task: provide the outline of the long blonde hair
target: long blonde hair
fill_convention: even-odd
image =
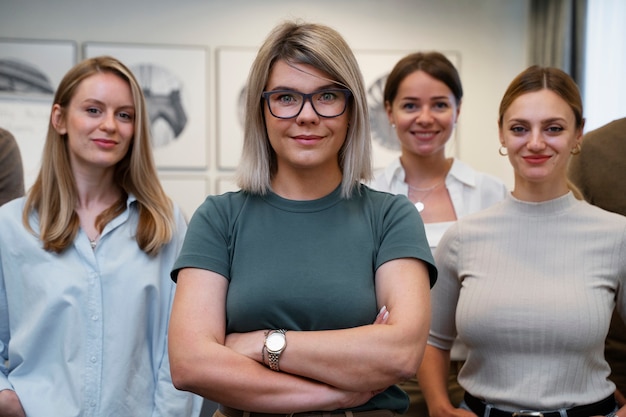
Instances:
[[[106,224],[125,210],[128,194],[133,194],[137,200],[139,219],[135,238],[140,248],[149,255],[156,255],[164,245],[170,241],[174,232],[173,205],[163,190],[158,178],[151,150],[149,123],[144,96],[138,82],[130,70],[117,59],[107,56],[102,56],[84,60],[72,68],[61,81],[55,95],[53,103],[61,106],[63,117],[67,117],[67,109],[78,87],[83,80],[97,73],[112,73],[127,82],[130,86],[135,108],[134,136],[127,154],[115,167],[114,181],[124,192],[121,198],[97,217],[96,226],[100,233]],[[70,163],[67,134],[59,135],[50,120],[39,173],[27,197],[22,218],[25,228],[35,233],[29,221],[30,212],[37,212],[39,219],[39,235],[45,250],[60,253],[72,244],[80,227],[80,221],[75,209],[78,202],[78,194]]]
[[[353,98],[350,104],[350,117],[348,133],[344,144],[339,153],[339,163],[343,174],[342,185],[342,196],[346,198],[350,196],[355,186],[362,180],[369,180],[372,174],[371,161],[371,141],[368,109],[363,79],[357,62],[349,46],[337,31],[324,25],[306,23],[286,22],[275,27],[262,45],[252,66],[247,83],[247,89],[244,140],[241,162],[238,167],[237,182],[242,189],[251,193],[266,194],[270,188],[271,180],[276,171],[276,154],[269,144],[263,113],[264,102],[262,96],[272,67],[279,59],[290,63],[307,64],[327,73],[338,84],[350,89]]]

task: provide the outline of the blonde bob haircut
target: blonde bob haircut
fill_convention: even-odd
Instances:
[[[62,117],[67,117],[67,109],[79,86],[84,79],[99,73],[112,73],[128,83],[132,94],[135,110],[134,135],[127,154],[115,166],[114,181],[123,191],[121,198],[97,217],[95,226],[101,233],[105,225],[125,210],[128,193],[136,196],[139,219],[135,238],[141,250],[154,257],[171,239],[174,232],[173,206],[160,184],[152,155],[149,121],[144,96],[138,82],[130,70],[117,59],[105,55],[85,60],[76,65],[64,76],[55,94],[53,102],[61,107]],[[29,191],[23,213],[23,223],[28,230],[35,233],[29,222],[30,212],[37,212],[39,219],[39,235],[45,250],[60,253],[72,244],[80,227],[80,222],[75,209],[78,203],[78,193],[70,161],[67,134],[61,135],[57,132],[50,119],[39,173],[32,187]]]
[[[271,181],[277,170],[276,154],[270,145],[264,118],[264,101],[262,97],[272,67],[279,59],[291,64],[302,64],[309,65],[328,74],[331,81],[351,91],[352,98],[348,108],[349,114],[349,123],[347,137],[338,155],[340,168],[342,173],[341,196],[348,199],[354,188],[363,180],[368,181],[371,177],[371,141],[368,109],[363,79],[357,62],[349,46],[340,34],[332,28],[323,25],[297,22],[286,22],[279,25],[272,30],[260,48],[251,68],[247,84],[245,111],[244,141],[241,160],[237,173],[237,183],[242,190],[256,194],[265,194],[271,189]]]

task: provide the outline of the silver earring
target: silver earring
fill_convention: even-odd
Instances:
[[[508,154],[508,153],[505,146],[503,145],[499,148],[498,153],[502,156],[507,156]]]

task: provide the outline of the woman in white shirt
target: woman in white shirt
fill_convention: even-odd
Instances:
[[[429,246],[434,250],[444,232],[459,218],[490,206],[504,198],[507,191],[502,181],[484,173],[479,172],[458,159],[446,155],[445,148],[451,137],[460,114],[463,91],[458,71],[444,55],[438,52],[418,52],[406,56],[397,63],[387,78],[384,93],[384,101],[389,121],[394,129],[401,144],[401,156],[382,171],[378,173],[370,186],[378,190],[405,195],[413,202],[423,218]],[[416,379],[414,378],[401,385],[411,396],[411,405],[408,412],[411,416],[429,416]],[[457,343],[454,350],[449,385],[451,400],[457,404],[462,400],[463,393],[456,381],[457,368],[465,357],[464,347]]]

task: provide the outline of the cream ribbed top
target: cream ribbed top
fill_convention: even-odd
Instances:
[[[590,403],[603,399],[614,391],[614,384],[608,381],[609,367],[603,356],[605,339],[616,299],[623,318],[626,308],[626,218],[575,199],[571,193],[554,200],[540,203],[521,202],[509,195],[506,200],[481,212],[462,218],[445,233],[436,251],[439,278],[433,290],[433,322],[428,343],[444,349],[450,349],[458,328],[459,336],[469,349],[466,363],[459,376],[460,383],[470,393],[503,409],[523,409],[548,410]]]

